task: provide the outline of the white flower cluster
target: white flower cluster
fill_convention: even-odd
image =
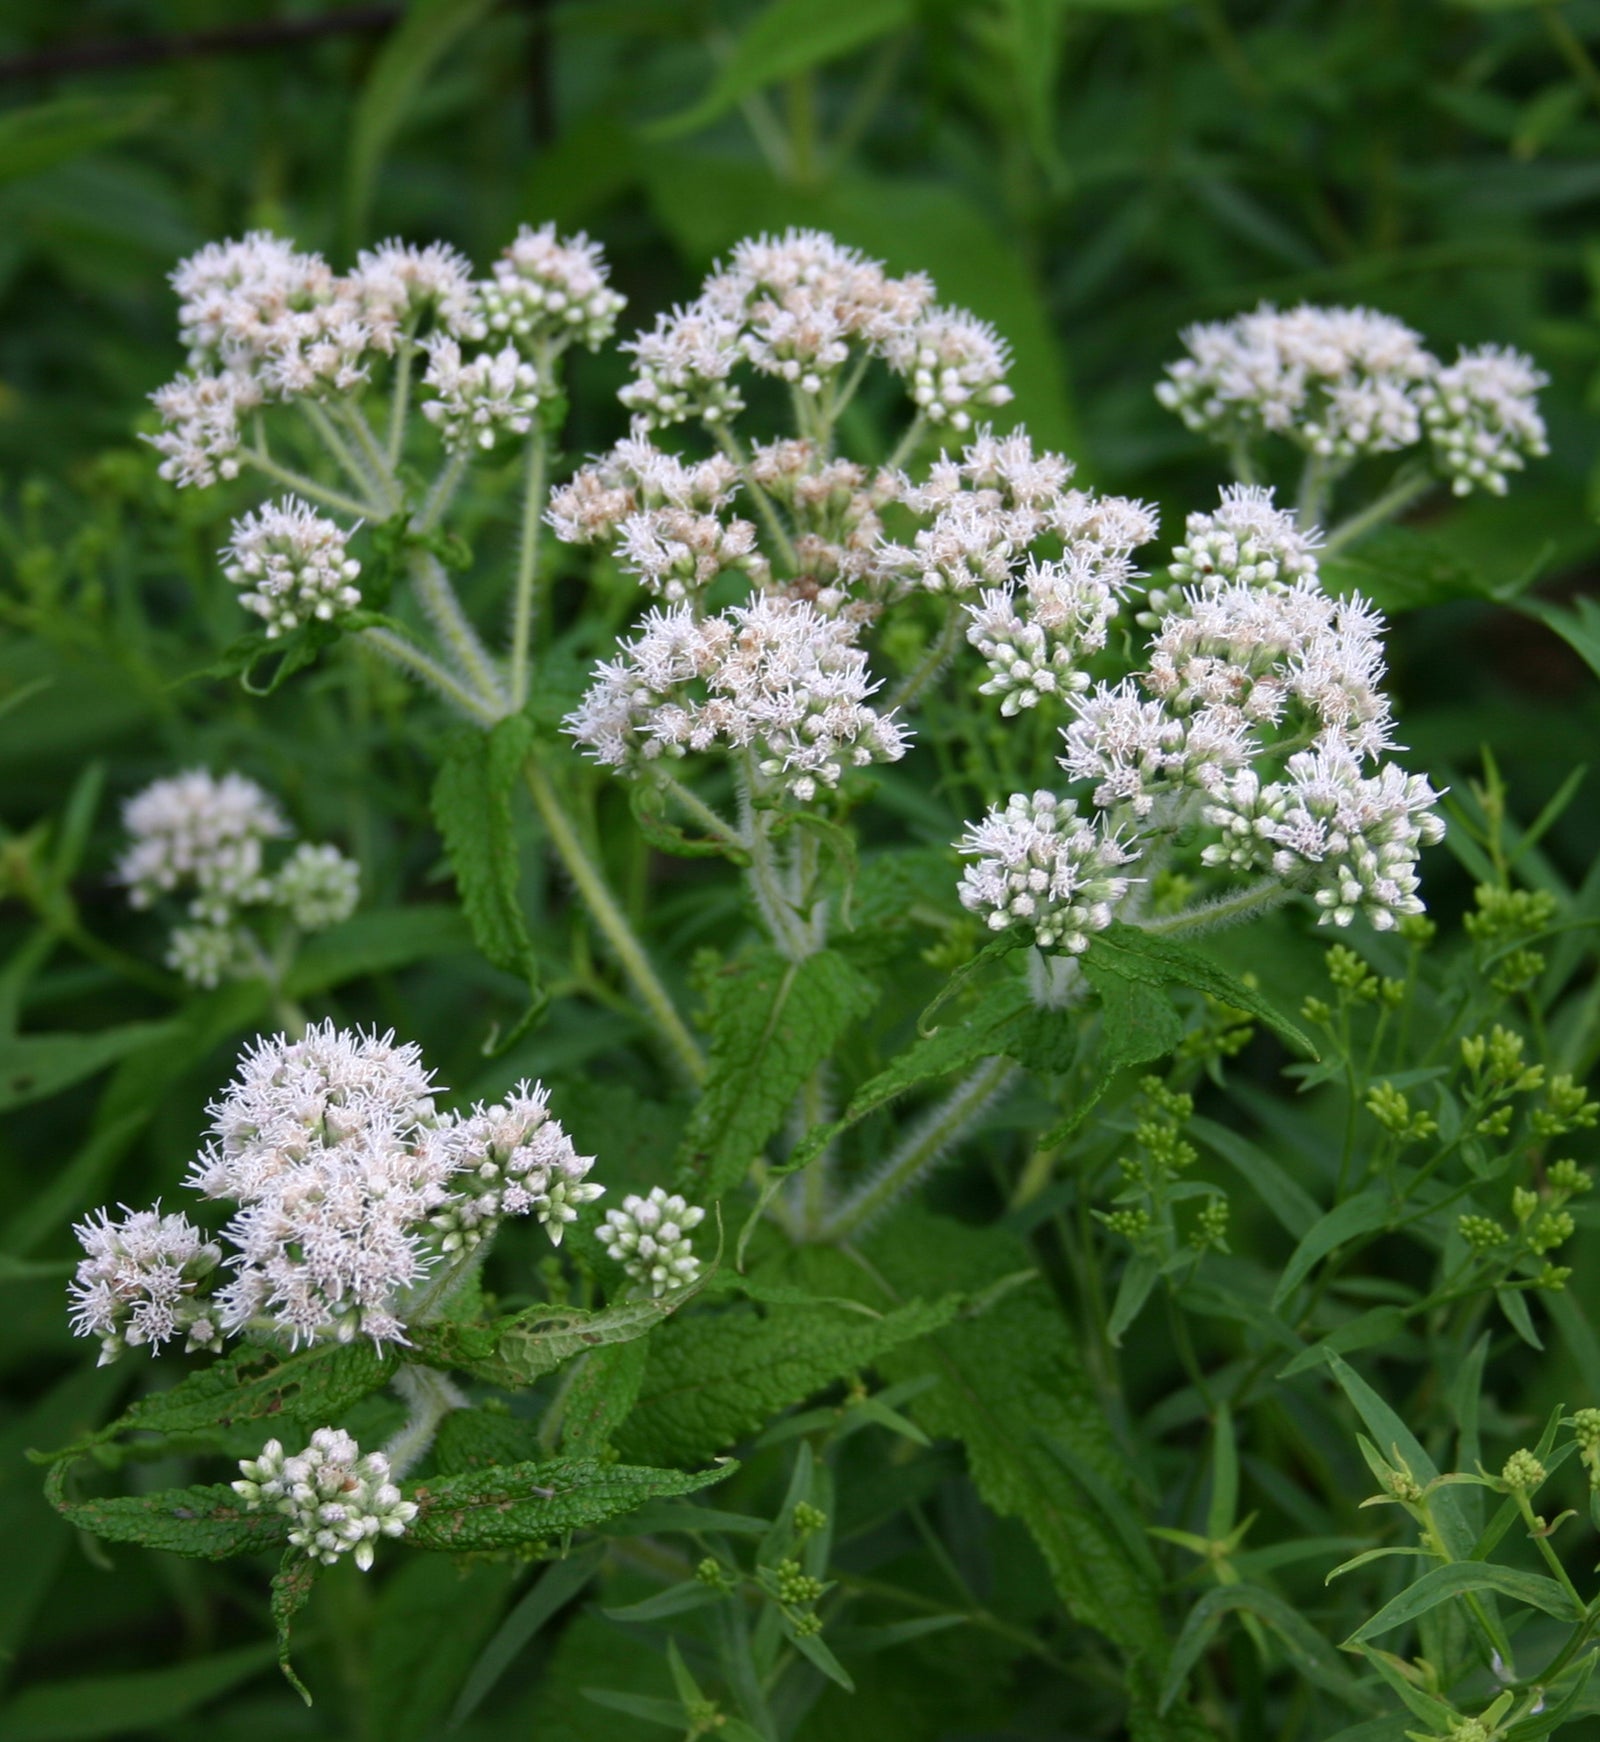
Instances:
[[[1315,748],[1289,756],[1285,779],[1265,782],[1254,769],[1243,769],[1221,781],[1202,813],[1205,822],[1222,831],[1222,840],[1204,849],[1204,863],[1238,870],[1265,867],[1289,885],[1309,891],[1320,910],[1319,921],[1347,927],[1359,913],[1377,929],[1391,929],[1401,915],[1422,912],[1415,864],[1421,847],[1442,841],[1445,827],[1435,808],[1439,796],[1423,776],[1408,774],[1392,763],[1383,763],[1374,776],[1363,776],[1361,759],[1337,737],[1329,736]]]
[[[1231,446],[1245,446],[1266,434],[1287,438],[1333,469],[1366,456],[1402,450],[1430,437],[1436,463],[1459,495],[1480,487],[1503,493],[1506,473],[1547,450],[1535,395],[1547,380],[1525,356],[1490,346],[1462,353],[1455,365],[1443,366],[1404,322],[1370,309],[1303,305],[1284,311],[1265,304],[1229,321],[1196,325],[1182,335],[1189,355],[1170,365],[1156,396],[1191,428]]]
[[[958,894],[964,907],[983,915],[991,929],[1002,930],[1017,922],[1027,924],[1040,948],[1080,953],[1087,949],[1091,932],[1105,929],[1131,884],[1118,870],[1137,856],[1092,821],[1078,816],[1076,803],[1039,790],[1031,795],[1017,794],[969,829],[959,844],[960,853],[978,861],[964,870]]]
[[[240,1460],[241,1479],[231,1484],[248,1511],[270,1508],[291,1520],[288,1542],[324,1565],[331,1565],[348,1553],[363,1572],[371,1568],[378,1536],[401,1537],[418,1513],[417,1503],[405,1499],[391,1478],[390,1464],[383,1453],[362,1454],[356,1441],[342,1429],[316,1429],[305,1452],[289,1457],[278,1440],[270,1440],[255,1459]]]
[[[583,233],[559,239],[553,222],[536,229],[524,225],[493,267],[493,278],[479,286],[469,325],[470,337],[481,340],[504,334],[526,349],[555,349],[574,340],[594,351],[610,337],[626,299],[611,289],[602,250]]]
[[[561,540],[575,544],[611,540],[621,563],[653,594],[674,604],[701,594],[719,574],[738,568],[759,584],[768,579],[768,564],[757,548],[756,527],[749,521],[725,514],[738,484],[737,467],[721,454],[690,464],[655,447],[637,421],[631,434],[552,493],[547,519]]]
[[[722,746],[751,753],[758,775],[803,803],[836,786],[845,769],[903,757],[908,737],[905,727],[867,705],[875,690],[852,621],[824,616],[810,601],[762,595],[711,617],[697,618],[686,607],[651,611],[635,639],[622,645],[617,658],[601,664],[580,707],[567,717],[565,729],[603,764],[626,768]]]
[[[196,1287],[220,1264],[223,1253],[181,1214],[164,1214],[157,1208],[124,1214],[116,1221],[104,1209],[73,1228],[87,1255],[79,1264],[69,1289],[74,1333],[101,1338],[100,1366],[110,1363],[128,1347],[157,1346],[183,1335],[187,1349],[221,1348],[220,1337],[209,1306],[195,1295]]]
[[[1261,871],[1313,897],[1325,922],[1346,925],[1359,913],[1381,929],[1420,909],[1415,868],[1418,851],[1443,835],[1430,784],[1383,759],[1393,747],[1391,711],[1383,690],[1382,617],[1360,598],[1334,599],[1317,579],[1315,543],[1274,507],[1268,492],[1229,490],[1215,514],[1190,516],[1171,571],[1190,585],[1150,593],[1152,635],[1142,671],[1071,695],[1061,765],[1100,814],[1092,824],[1070,801],[1057,810],[1047,794],[1017,795],[967,832],[960,849],[978,862],[964,873],[961,899],[998,929],[1021,919],[1045,948],[1083,949],[1089,933],[1108,924],[1128,885],[1110,871],[1204,824],[1222,836],[1200,853],[1203,865],[1232,872]]]
[[[1454,365],[1438,368],[1421,391],[1421,407],[1436,463],[1458,496],[1480,487],[1500,496],[1507,490],[1507,473],[1522,469],[1526,459],[1548,453],[1545,425],[1537,408],[1537,393],[1549,380],[1526,356],[1508,348],[1488,345],[1460,352]]]
[[[992,329],[965,311],[933,307],[933,285],[922,275],[892,278],[883,266],[820,231],[790,230],[781,237],[760,236],[739,243],[726,265],[711,274],[694,303],[673,309],[624,347],[634,354],[636,373],[621,397],[652,428],[696,417],[714,424],[735,417],[744,404],[733,374],[743,364],[813,397],[833,390],[854,351],[864,359],[876,357],[910,381],[913,402],[934,422],[963,431],[971,425],[973,409],[1003,404],[1012,396],[1004,380],[1009,364],[1008,349]]]
[[[488,1108],[481,1103],[468,1115],[447,1120],[440,1125],[440,1140],[455,1159],[450,1200],[431,1219],[444,1253],[473,1248],[504,1216],[533,1214],[558,1246],[566,1225],[576,1219],[581,1206],[601,1196],[605,1188],[585,1178],[595,1158],[580,1156],[560,1123],[549,1116],[547,1094],[542,1085],[521,1081],[505,1102]]]
[[[348,554],[349,532],[292,495],[277,503],[270,503],[234,522],[228,544],[220,554],[227,580],[244,589],[239,600],[246,609],[265,620],[267,637],[275,638],[313,621],[334,622],[360,606],[361,594],[356,584],[362,565]]]
[[[507,1102],[460,1116],[440,1112],[418,1048],[388,1036],[339,1030],[331,1022],[312,1026],[299,1040],[263,1036],[243,1052],[237,1077],[210,1108],[210,1138],[186,1182],[209,1200],[231,1200],[237,1209],[222,1231],[232,1275],[216,1287],[221,1248],[206,1241],[181,1217],[147,1212],[114,1223],[104,1213],[77,1229],[88,1255],[72,1288],[75,1331],[102,1336],[107,1360],[127,1346],[159,1343],[186,1331],[191,1345],[217,1347],[222,1335],[261,1335],[295,1344],[369,1337],[376,1343],[403,1342],[415,1291],[442,1258],[480,1244],[505,1217],[532,1214],[558,1245],[565,1225],[603,1190],[585,1179],[593,1159],[577,1155],[538,1085],[520,1084]]]
[[[424,344],[429,353],[424,410],[452,447],[491,446],[501,431],[526,432],[537,403],[538,372],[519,355],[518,345],[539,345],[547,358],[575,339],[593,347],[609,333],[622,300],[610,288],[599,249],[584,236],[562,240],[548,227],[521,230],[487,282],[474,284],[469,263],[442,242],[419,248],[392,240],[360,254],[355,270],[341,277],[322,259],[264,231],[207,246],[178,266],[172,276],[190,368],[151,396],[165,427],[149,438],[162,458],[160,475],[182,486],[204,486],[239,475],[243,419],[266,406],[293,399],[330,400],[357,393],[370,380],[375,366]],[[459,341],[496,344],[495,350],[464,357]]]
[[[249,910],[282,910],[303,930],[319,930],[343,921],[354,911],[359,893],[359,867],[330,845],[301,844],[276,873],[267,871],[265,852],[268,842],[292,836],[293,832],[272,800],[257,784],[233,772],[219,778],[199,769],[158,780],[125,802],[123,815],[130,842],[115,871],[135,909],[149,908],[162,896],[186,896],[190,924],[176,926],[170,936],[167,963],[191,983],[214,988],[224,977],[260,971],[264,958],[259,942],[243,922]]]
[[[414,1045],[334,1029],[332,1023],[312,1027],[302,1039],[261,1038],[245,1051],[237,1078],[210,1108],[212,1138],[186,1182],[209,1199],[231,1199],[240,1207],[223,1232],[236,1251],[233,1277],[216,1295],[220,1323],[233,1334],[260,1322],[297,1344],[367,1335],[377,1342],[405,1340],[400,1297],[424,1276],[432,1260],[425,1227],[446,1199],[454,1157],[431,1137],[436,1127],[432,1078]]]
[[[622,1208],[609,1210],[597,1235],[609,1258],[620,1263],[631,1280],[648,1288],[654,1298],[697,1280],[701,1267],[688,1235],[704,1220],[705,1211],[656,1185],[647,1196],[631,1194],[624,1198]]]
[[[436,396],[422,404],[423,413],[438,429],[446,447],[453,450],[492,449],[504,433],[525,434],[530,430],[539,402],[537,370],[511,345],[464,360],[459,343],[451,336],[439,333],[425,341],[429,361],[424,380]]]

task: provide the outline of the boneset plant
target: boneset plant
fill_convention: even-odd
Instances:
[[[1268,1666],[1279,1638],[1365,1714],[1392,1664],[1357,1678],[1238,1574],[1236,1418],[1283,1405],[1275,1381],[1300,1371],[1326,1413],[1332,1376],[1368,1427],[1384,1406],[1343,1359],[1389,1335],[1476,1336],[1490,1301],[1526,1336],[1587,1175],[1536,1147],[1593,1119],[1574,1078],[1522,1060],[1520,1030],[1483,1025],[1543,974],[1497,832],[1479,927],[1493,957],[1426,1039],[1459,1045],[1459,1077],[1416,1057],[1428,979],[1419,854],[1444,836],[1439,791],[1399,759],[1378,610],[1326,581],[1326,559],[1442,483],[1493,492],[1544,445],[1532,363],[1491,347],[1442,365],[1402,323],[1367,310],[1269,310],[1190,333],[1160,397],[1232,454],[1236,473],[1157,563],[1155,509],[1075,485],[1073,462],[989,421],[1010,400],[1005,340],[935,291],[813,231],[741,242],[695,298],[628,341],[627,433],[576,468],[561,455],[567,353],[608,343],[622,305],[594,243],[525,227],[483,280],[448,247],[383,244],[346,274],[264,232],[204,249],[174,273],[189,369],[156,395],[161,475],[186,489],[256,478],[291,493],[241,515],[221,559],[253,629],[229,663],[268,692],[342,641],[417,680],[460,724],[434,786],[434,813],[478,948],[528,985],[534,1023],[553,946],[522,913],[513,789],[524,788],[582,915],[573,983],[638,1022],[660,1050],[655,1178],[576,1151],[541,1085],[450,1112],[411,1042],[300,1018],[247,1047],[188,1182],[223,1212],[101,1212],[83,1223],[73,1322],[111,1361],[134,1346],[228,1353],[61,1455],[50,1493],[69,1518],[105,1536],[212,1555],[282,1547],[272,1607],[282,1638],[319,1565],[372,1566],[376,1542],[552,1558],[553,1591],[575,1594],[600,1565],[600,1540],[565,1557],[573,1530],[604,1526],[614,1559],[665,1587],[617,1613],[637,1627],[673,1618],[674,1724],[778,1738],[848,1669],[822,1634],[872,1587],[830,1521],[865,1429],[915,1457],[930,1433],[963,1440],[982,1497],[1028,1527],[1069,1614],[1108,1641],[1135,1726],[1158,1735],[1227,1609],[1202,1602],[1173,1638],[1141,1508],[1162,1540],[1205,1556]],[[286,827],[249,781],[185,774],[133,799],[122,879],[139,899],[196,891],[172,964],[209,985],[256,951],[241,915],[276,902],[305,930],[349,914],[355,868],[308,846],[270,875],[261,855]],[[1344,1141],[1328,1208],[1195,1105],[1262,1023],[1296,1052],[1303,1089],[1343,1095]],[[695,885],[748,932],[695,968],[705,1043],[616,876],[617,782],[650,849],[701,861]],[[1169,1490],[1159,1458],[1126,1459],[1119,1350],[1159,1298],[1184,1372],[1168,1428],[1207,1419],[1217,1451],[1206,1536],[1189,1529],[1195,1468]],[[1208,935],[1299,911],[1408,962],[1381,978],[1344,944],[1329,956],[1335,992],[1291,1016],[1204,948]],[[141,1456],[146,1431],[242,1460],[233,1484],[106,1500],[68,1497],[73,1460]],[[503,652],[463,601],[472,500],[515,474],[521,486]],[[771,1519],[663,1502],[733,1474],[723,1452],[754,1439],[799,1444]],[[1233,1255],[1230,1194],[1193,1171],[1204,1147],[1238,1168],[1296,1242],[1281,1275]],[[982,1133],[1007,1215],[988,1228],[930,1215],[915,1191]],[[1387,1234],[1418,1240],[1442,1275],[1354,1316],[1340,1266]],[[495,1235],[524,1216],[543,1225],[553,1251],[504,1278],[527,1306],[500,1310]],[[1381,454],[1427,451],[1327,533],[1323,512]],[[932,997],[917,1024],[874,1016],[896,975]],[[904,770],[970,819],[932,839]],[[1296,509],[1276,499],[1270,442],[1304,454]],[[598,580],[569,621],[552,581],[580,568]],[[1240,1348],[1196,1350],[1188,1323],[1238,1324]],[[357,1409],[385,1436],[369,1451],[339,1422]],[[696,1556],[629,1543],[679,1531]],[[1507,1210],[1489,1189],[1530,1162]],[[784,1414],[841,1381],[843,1401]],[[721,1682],[704,1695],[679,1648]]]

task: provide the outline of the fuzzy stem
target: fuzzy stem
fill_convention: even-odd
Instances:
[[[514,592],[510,676],[511,707],[519,711],[527,700],[532,635],[534,623],[541,515],[544,504],[548,443],[543,424],[537,421],[528,442],[519,550]]]
[[[1300,529],[1309,531],[1319,526],[1327,504],[1328,492],[1335,474],[1326,460],[1315,454],[1308,454],[1303,467],[1298,496],[1296,518]]]
[[[262,449],[253,447],[241,447],[239,454],[244,461],[265,476],[295,491],[304,497],[361,519],[382,518],[382,512],[377,506],[320,483],[301,473],[281,465]]]
[[[1365,508],[1343,520],[1328,533],[1318,553],[1325,557],[1358,540],[1376,527],[1396,518],[1433,488],[1436,480],[1425,471],[1405,467],[1398,473],[1388,489]]]
[[[414,355],[417,348],[413,339],[410,325],[398,343],[384,456],[391,473],[398,467],[402,455],[405,426],[409,411],[411,379]]]
[[[1198,934],[1231,926],[1271,910],[1289,900],[1295,892],[1276,878],[1267,878],[1249,886],[1238,894],[1201,903],[1172,915],[1149,918],[1133,922],[1142,930],[1154,935],[1171,937]]]
[[[426,549],[413,549],[408,555],[408,570],[423,608],[444,643],[495,719],[508,712],[501,682],[482,643],[464,611],[441,560]]]
[[[924,412],[920,408],[909,424],[884,466],[885,470],[894,470],[902,466],[915,450],[925,432],[927,419]]]
[[[386,456],[379,446],[366,416],[354,400],[343,402],[341,409],[343,422],[356,436],[359,449],[382,493],[387,499],[393,513],[402,506],[401,491]]]
[[[298,402],[303,414],[312,429],[349,478],[381,504],[385,512],[392,511],[391,494],[382,477],[371,472],[340,434],[328,412],[315,400],[303,399]]]
[[[695,1084],[705,1081],[706,1067],[700,1048],[688,1030],[602,874],[588,854],[546,771],[532,756],[524,764],[524,781],[554,845],[578,892],[684,1073]]]
[[[719,419],[708,425],[715,439],[739,469],[741,478],[750,494],[773,542],[791,574],[798,572],[798,559],[792,540],[783,525],[771,496],[753,479],[748,458],[733,432]]]
[[[421,649],[391,630],[375,625],[360,632],[363,641],[434,689],[475,723],[485,727],[494,725],[499,716],[474,695],[451,673]]]
[[[976,1122],[991,1102],[1005,1090],[1018,1071],[1011,1060],[1001,1056],[982,1061],[925,1120],[911,1131],[872,1178],[868,1179],[825,1223],[818,1238],[836,1244],[882,1213],[900,1195],[911,1188]]]
[[[455,495],[469,462],[469,454],[464,450],[458,450],[450,453],[439,471],[422,504],[411,520],[411,530],[424,534],[434,527]]]
[[[963,608],[952,598],[945,622],[922,661],[890,695],[885,714],[892,716],[895,712],[909,707],[952,659],[959,645],[963,624]]]
[[[429,1452],[443,1418],[453,1410],[467,1406],[468,1400],[445,1375],[428,1368],[407,1363],[397,1371],[393,1384],[410,1405],[410,1417],[384,1447],[392,1479],[400,1480]]]
[[[657,767],[651,776],[671,798],[713,836],[742,851],[748,851],[749,841],[709,805],[674,776]]]

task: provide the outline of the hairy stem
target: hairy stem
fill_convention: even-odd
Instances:
[[[1398,472],[1390,487],[1366,507],[1337,524],[1327,535],[1321,547],[1320,555],[1327,556],[1355,542],[1377,527],[1394,519],[1433,489],[1436,481],[1428,472],[1407,467]]]
[[[280,464],[260,447],[241,447],[239,451],[241,459],[263,475],[291,489],[303,497],[361,519],[381,518],[381,510],[374,504],[320,483],[301,473]]]
[[[679,1066],[696,1085],[705,1079],[706,1067],[700,1048],[689,1031],[602,874],[586,850],[545,769],[531,756],[524,764],[524,781],[554,846],[578,892]]]
[[[468,1400],[446,1375],[428,1368],[408,1363],[397,1371],[393,1384],[411,1408],[408,1420],[387,1443],[384,1449],[393,1479],[398,1480],[410,1471],[430,1450],[443,1418],[453,1410],[467,1406]]]
[[[1144,919],[1132,922],[1150,934],[1171,937],[1196,934],[1229,927],[1267,912],[1289,900],[1295,892],[1275,878],[1268,878],[1251,885],[1236,895],[1200,903],[1172,915]]]
[[[446,647],[494,718],[502,717],[508,710],[502,685],[489,656],[463,608],[440,558],[428,549],[413,549],[408,556],[408,571],[425,612]]]
[[[474,723],[485,727],[493,725],[500,716],[475,695],[453,674],[429,655],[402,636],[384,627],[376,626],[361,630],[361,640],[435,690]]]
[[[749,460],[737,438],[721,418],[708,425],[718,443],[739,469],[742,480],[756,506],[768,533],[790,574],[798,572],[798,560],[793,543],[779,516],[775,505],[768,494],[754,479],[751,473]]]
[[[510,673],[511,706],[519,711],[527,700],[542,512],[545,498],[548,440],[542,423],[536,421],[528,441],[519,550],[514,592]]]
[[[831,1243],[843,1240],[882,1213],[898,1197],[913,1187],[971,1128],[993,1100],[1005,1091],[1018,1072],[1009,1058],[997,1057],[982,1061],[893,1151],[884,1164],[847,1199],[824,1224],[818,1238]]]
[[[952,659],[959,645],[963,627],[963,610],[959,603],[952,599],[944,624],[921,662],[890,695],[885,713],[890,715],[913,704],[923,691]]]
[[[411,376],[416,347],[409,324],[398,343],[385,447],[385,457],[388,468],[392,473],[398,466],[402,455],[405,427],[410,405]]]

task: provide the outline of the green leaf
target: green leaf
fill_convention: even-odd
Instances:
[[[58,1683],[48,1683],[26,1688],[9,1703],[0,1722],[0,1736],[7,1742],[86,1742],[92,1738],[159,1733],[252,1678],[273,1663],[274,1646],[257,1644],[198,1658],[171,1667],[110,1676],[80,1676]]]
[[[1392,1216],[1391,1198],[1386,1188],[1374,1187],[1341,1202],[1321,1217],[1300,1241],[1283,1272],[1270,1304],[1275,1311],[1288,1298],[1318,1263],[1345,1242],[1384,1227]]]
[[[475,938],[462,914],[455,907],[414,905],[405,907],[364,911],[326,932],[305,940],[283,985],[286,995],[300,1000],[363,977],[393,971],[425,960],[471,954]]]
[[[735,1466],[730,1462],[703,1472],[685,1472],[578,1458],[563,1458],[544,1463],[527,1462],[422,1482],[407,1490],[420,1512],[402,1540],[414,1547],[456,1553],[502,1549],[558,1539],[568,1531],[620,1517],[651,1498],[691,1493],[724,1479]]]
[[[562,1421],[562,1450],[569,1455],[601,1455],[612,1443],[634,1407],[648,1360],[647,1342],[641,1337],[592,1351],[579,1366],[566,1393]]]
[[[1249,1014],[1276,1032],[1286,1043],[1316,1060],[1318,1050],[1303,1030],[1274,1007],[1255,988],[1234,977],[1198,950],[1118,921],[1092,938],[1084,967],[1093,962],[1102,973],[1116,973],[1128,981],[1155,987],[1181,986],[1200,991],[1221,1002]]]
[[[1434,1567],[1388,1603],[1351,1635],[1346,1645],[1358,1644],[1406,1623],[1451,1598],[1475,1591],[1491,1591],[1571,1624],[1581,1619],[1584,1611],[1563,1586],[1551,1577],[1488,1563],[1464,1561]]]
[[[1295,1240],[1303,1239],[1322,1214],[1319,1205],[1294,1181],[1273,1157],[1234,1131],[1207,1118],[1195,1117],[1188,1122],[1187,1132],[1230,1165],[1245,1179],[1275,1218]]]
[[[489,1324],[439,1322],[413,1327],[413,1358],[443,1368],[457,1369],[510,1389],[525,1386],[581,1353],[644,1336],[700,1291],[711,1277],[707,1271],[694,1283],[659,1297],[628,1300],[599,1312],[541,1304]]]
[[[48,1594],[71,1541],[71,1533],[62,1530],[24,1453],[31,1447],[58,1442],[99,1419],[127,1378],[122,1369],[79,1366],[0,1432],[0,1541],[6,1545],[6,1577],[0,1581],[0,1679],[9,1671],[35,1614]]]
[[[312,1704],[312,1696],[293,1668],[290,1657],[290,1639],[293,1619],[308,1601],[321,1566],[296,1547],[287,1550],[272,1581],[270,1597],[270,1612],[275,1631],[277,1660],[281,1673],[308,1706]]]
[[[1390,1343],[1403,1332],[1410,1317],[1402,1307],[1385,1304],[1361,1313],[1298,1354],[1277,1373],[1276,1377],[1281,1380],[1323,1364],[1331,1355],[1348,1353],[1382,1343]]]
[[[70,97],[14,109],[0,116],[0,183],[31,176],[148,127],[168,106],[163,98],[116,99],[101,97]]]
[[[423,1556],[401,1566],[383,1585],[373,1620],[370,1669],[366,1677],[366,1720],[362,1734],[389,1742],[435,1742],[465,1680],[495,1631],[519,1569],[512,1561],[445,1568]]]
[[[840,1120],[812,1132],[798,1144],[782,1171],[789,1172],[806,1166],[856,1123],[911,1089],[941,1078],[978,1061],[1005,1052],[1021,1022],[1034,1014],[1025,984],[1009,979],[987,992],[962,1018],[945,1022],[929,1035],[921,1037],[855,1092]]]
[[[463,731],[453,740],[436,777],[432,798],[433,814],[448,855],[466,916],[480,952],[494,965],[527,981],[532,1007],[519,1026],[519,1032],[543,1005],[537,957],[520,900],[521,864],[510,793],[531,750],[531,728],[523,716],[511,716],[487,732]]]
[[[848,53],[886,34],[909,26],[912,15],[911,0],[772,0],[744,29],[704,97],[687,110],[652,125],[646,132],[655,138],[675,138],[700,129],[762,86],[795,76]]]
[[[1293,1676],[1335,1694],[1357,1709],[1372,1710],[1376,1703],[1338,1659],[1335,1649],[1290,1605],[1267,1588],[1245,1584],[1233,1584],[1208,1591],[1193,1606],[1173,1647],[1159,1699],[1163,1712],[1174,1702],[1193,1666],[1205,1650],[1225,1614],[1241,1610],[1260,1619],[1277,1635]]]
[[[176,1021],[130,1023],[90,1033],[62,1033],[0,1036],[0,1112],[55,1094],[97,1073],[133,1053],[174,1038],[181,1030]]]
[[[552,1564],[510,1612],[485,1647],[466,1678],[450,1714],[450,1729],[456,1729],[466,1722],[539,1631],[593,1579],[604,1557],[604,1545],[597,1544]]]
[[[1587,594],[1577,594],[1571,610],[1539,599],[1525,600],[1518,608],[1543,623],[1564,640],[1582,657],[1596,677],[1600,677],[1600,603]]]
[[[345,176],[345,233],[349,252],[366,241],[371,207],[381,164],[437,63],[451,47],[487,14],[494,0],[412,0],[404,20],[387,39],[364,83],[354,112]]]
[[[1342,551],[1322,564],[1322,577],[1327,590],[1338,595],[1357,593],[1390,616],[1459,599],[1492,597],[1495,591],[1489,579],[1470,565],[1450,546],[1410,527],[1388,525],[1371,531],[1352,549]]]
[[[107,1541],[126,1542],[196,1558],[217,1559],[282,1546],[288,1526],[286,1518],[274,1512],[246,1512],[230,1487],[220,1484],[162,1491],[147,1496],[123,1496],[81,1501],[67,1499],[65,1487],[69,1464],[59,1462],[47,1474],[45,1488],[48,1500],[69,1523]]]
[[[191,1374],[170,1389],[139,1399],[115,1421],[75,1444],[48,1455],[51,1460],[69,1459],[135,1431],[190,1435],[250,1421],[292,1422],[308,1428],[326,1425],[358,1401],[386,1384],[400,1363],[392,1349],[382,1352],[365,1343],[320,1345],[287,1355],[249,1346]]]
[[[707,1021],[711,1039],[707,1084],[685,1130],[677,1162],[678,1176],[710,1199],[720,1198],[736,1187],[782,1123],[795,1098],[817,1065],[832,1056],[850,1025],[873,1009],[877,989],[836,951],[822,950],[800,963],[792,963],[765,946],[723,967],[712,983]]]
[[[1334,1354],[1328,1361],[1329,1369],[1368,1428],[1385,1459],[1403,1458],[1416,1480],[1425,1486],[1439,1477],[1439,1470],[1410,1429],[1343,1358]],[[1470,1556],[1475,1535],[1464,1514],[1457,1493],[1448,1486],[1434,1492],[1430,1504],[1446,1550],[1459,1561]]]
[[[623,1455],[651,1462],[689,1462],[709,1456],[769,1423],[781,1411],[804,1400],[826,1385],[871,1366],[887,1351],[949,1323],[962,1303],[953,1295],[930,1302],[915,1301],[872,1319],[830,1304],[773,1306],[762,1312],[743,1305],[674,1322],[652,1338],[644,1379],[632,1412],[616,1438]]]
[[[1153,1702],[1169,1645],[1159,1603],[1161,1584],[1146,1546],[1135,1548],[1126,1538],[1137,1513],[1127,1461],[1081,1362],[1073,1333],[1045,1289],[1030,1287],[1005,1292],[982,1316],[961,1320],[883,1359],[884,1369],[896,1380],[932,1375],[940,1382],[916,1398],[910,1409],[926,1432],[962,1443],[974,1482],[991,1511],[1019,1520],[1034,1537],[1069,1613],[1113,1642],[1127,1660],[1133,1723],[1155,1736]],[[880,1306],[937,1278],[975,1292],[1017,1271],[1029,1249],[998,1229],[980,1231],[910,1207],[870,1242],[866,1253],[888,1289],[872,1289],[862,1297]],[[841,1288],[860,1271],[825,1253],[811,1259]],[[1113,1506],[1083,1477],[1087,1469],[1120,1504]]]

